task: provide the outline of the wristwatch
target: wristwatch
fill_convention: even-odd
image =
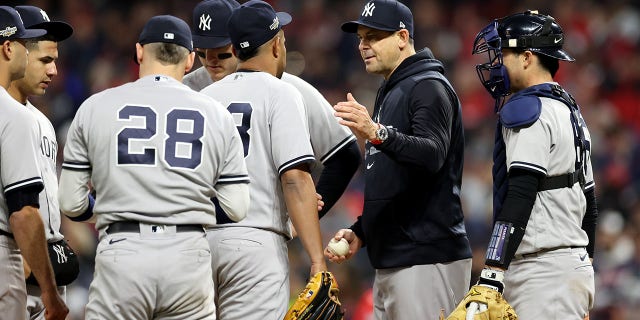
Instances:
[[[388,137],[388,132],[387,127],[379,123],[377,124],[378,128],[375,133],[376,136],[374,140],[369,141],[374,145],[378,145],[383,143]]]

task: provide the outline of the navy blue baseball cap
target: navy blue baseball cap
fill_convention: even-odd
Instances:
[[[263,1],[257,0],[252,0],[243,4],[238,8],[234,10],[228,21],[228,31],[233,45],[236,50],[252,50],[259,47],[271,39],[278,33],[282,26],[286,25],[291,22],[292,18],[288,13],[282,12],[275,12],[271,5]]]
[[[15,9],[20,15],[23,21],[25,28],[30,29],[43,29],[47,31],[47,35],[51,36],[54,41],[58,42],[69,38],[73,32],[73,28],[67,23],[60,21],[51,21],[46,12],[38,7],[32,6],[16,6]]]
[[[159,15],[151,18],[145,25],[139,37],[138,42],[142,45],[159,42],[176,44],[187,48],[191,53],[193,50],[193,44],[191,32],[188,24],[181,19],[170,15]]]
[[[14,9],[8,6],[0,6],[0,41],[19,39],[27,39],[36,38],[44,35],[48,32],[43,29],[26,29],[22,20],[18,12]]]
[[[234,9],[241,6],[236,0],[206,0],[199,3],[193,10],[192,33],[194,47],[199,48],[206,49],[222,47],[231,43],[227,26],[227,22]]]
[[[409,8],[401,2],[394,0],[371,0],[366,3],[360,16],[357,21],[351,21],[342,24],[341,28],[344,32],[351,33],[357,33],[358,26],[361,25],[378,30],[389,31],[397,31],[403,29],[408,30],[410,37],[413,38],[414,34],[413,16]]]

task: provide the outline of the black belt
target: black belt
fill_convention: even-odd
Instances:
[[[139,222],[131,221],[121,221],[109,224],[106,230],[107,234],[128,232],[129,233],[140,233],[140,226]],[[197,231],[204,232],[204,229],[202,225],[194,224],[184,224],[182,225],[176,225],[176,232],[192,232]],[[162,224],[157,226],[163,226]]]
[[[0,235],[3,235],[8,237],[14,239],[14,238],[13,234],[6,231],[0,229]]]
[[[543,191],[555,189],[566,188],[571,188],[575,183],[580,182],[580,171],[575,171],[573,172],[557,176],[544,177],[539,184],[538,191]]]

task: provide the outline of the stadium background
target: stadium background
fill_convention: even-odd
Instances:
[[[448,76],[460,96],[466,133],[466,148],[462,195],[468,231],[474,248],[474,272],[479,270],[490,230],[491,194],[491,153],[494,127],[493,102],[478,81],[474,66],[480,60],[470,54],[474,35],[492,19],[527,9],[535,9],[554,16],[567,34],[566,50],[577,59],[576,63],[562,63],[557,80],[577,98],[593,136],[593,160],[600,217],[598,225],[595,263],[597,294],[591,320],[623,320],[635,318],[640,309],[640,91],[640,3],[636,0],[598,0],[525,1],[403,0],[414,12],[416,49],[427,46],[446,64]],[[131,57],[138,34],[148,18],[158,14],[174,14],[191,24],[191,11],[198,1],[52,0],[4,1],[6,5],[31,4],[45,9],[53,20],[59,19],[69,22],[75,29],[73,37],[61,43],[57,76],[44,97],[32,101],[50,118],[58,133],[59,146],[58,163],[61,162],[67,127],[79,105],[91,94],[136,79],[138,66],[133,63]],[[359,102],[371,107],[381,78],[366,74],[358,54],[356,38],[340,31],[340,24],[359,15],[363,1],[329,0],[269,0],[276,10],[290,12],[294,21],[285,28],[289,53],[287,71],[299,75],[317,87],[332,104],[345,99],[346,92],[351,91]],[[341,287],[341,299],[347,312],[346,319],[360,320],[373,319],[368,311],[373,272],[363,250],[349,263],[329,266],[336,274]],[[93,270],[96,236],[93,226],[63,220],[63,232],[80,255],[82,263],[81,276],[68,290],[69,319],[81,319]],[[321,222],[325,243],[337,229],[350,225],[361,211],[363,182],[359,171],[341,200]],[[292,296],[299,292],[307,279],[308,265],[299,243],[294,240],[290,246]]]

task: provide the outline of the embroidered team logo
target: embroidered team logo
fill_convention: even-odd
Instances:
[[[52,247],[55,252],[57,256],[57,262],[61,264],[64,263],[66,263],[68,261],[68,257],[66,255],[64,251],[64,247],[61,245],[53,245]]]
[[[7,26],[4,30],[0,30],[0,36],[5,37],[9,37],[16,33],[17,31],[17,27],[13,26]]]
[[[274,30],[278,28],[279,26],[279,21],[278,17],[275,17],[273,20],[273,22],[269,27],[270,30]]]
[[[40,10],[40,13],[45,21],[48,22],[50,21],[50,19],[47,14],[44,10]]]
[[[366,4],[362,13],[362,16],[365,17],[369,17],[373,15],[373,12],[375,8],[375,4],[372,2],[370,2]]]
[[[204,14],[204,13],[200,16],[198,28],[203,31],[210,30],[212,30],[211,29],[210,25],[212,20],[209,14]]]

